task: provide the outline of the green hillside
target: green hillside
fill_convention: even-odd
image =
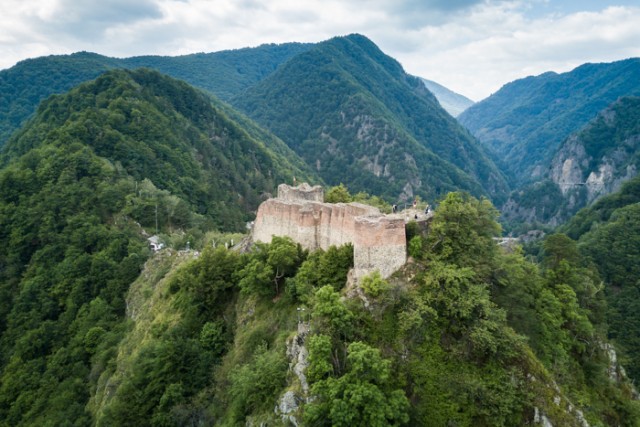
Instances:
[[[512,193],[509,202],[503,206],[503,219],[508,222],[534,221],[555,225],[562,224],[578,211],[603,196],[619,190],[622,183],[634,177],[640,168],[640,97],[622,97],[602,111],[582,129],[570,136],[562,143],[540,181]]]
[[[209,53],[202,53],[171,57],[167,56],[143,56],[127,58],[121,62],[128,68],[134,68],[143,67],[152,68],[178,79],[183,80],[194,86],[205,90],[226,101],[272,73],[278,66],[294,56],[311,48],[312,44],[298,43],[286,43],[282,44],[267,44],[252,48],[246,48]]]
[[[553,425],[580,426],[582,416],[592,425],[636,425],[640,417],[638,403],[631,399],[628,380],[608,378],[609,359],[602,349],[602,299],[596,288],[597,274],[581,266],[575,247],[561,238],[549,239],[544,265],[538,269],[517,253],[501,253],[492,238],[499,230],[491,204],[453,192],[439,206],[429,235],[414,235],[411,247],[415,262],[387,281],[374,275],[362,281],[359,296],[344,287],[353,252],[350,246],[308,253],[287,238],[275,238],[270,245],[259,244],[247,255],[209,246],[196,260],[167,251],[152,258],[126,295],[130,314],[129,327],[103,370],[92,377],[89,410],[96,425],[282,425],[293,420],[303,425],[410,425],[511,426],[532,424],[536,413],[547,418]]]
[[[81,83],[95,78],[104,71],[120,66],[118,60],[91,53],[82,52],[71,55],[42,57],[23,61],[11,68],[0,71],[0,147],[4,144],[11,134],[23,124],[25,120],[33,114],[40,102],[52,94],[65,92]]]
[[[455,192],[442,199],[428,231],[408,225],[410,263],[387,281],[375,275],[362,280],[357,289],[346,284],[354,253],[351,245],[310,253],[288,238],[275,237],[271,244],[257,244],[244,254],[224,248],[231,238],[212,231],[239,227],[263,192],[273,191],[273,183],[306,175],[251,136],[261,131],[250,127],[248,133],[190,86],[149,70],[115,70],[43,103],[34,118],[4,146],[0,181],[0,425],[150,426],[280,424],[294,420],[304,425],[414,425],[507,426],[532,424],[536,413],[556,425],[579,426],[583,416],[590,424],[633,426],[640,417],[628,378],[609,378],[610,358],[604,347],[603,303],[597,272],[583,266],[573,245],[551,239],[542,266],[531,264],[518,252],[502,253],[493,238],[501,232],[491,202]],[[170,246],[152,255],[144,238],[157,230]],[[202,252],[185,249],[189,242]]]
[[[608,317],[610,338],[622,354],[621,359],[631,376],[637,379],[640,374],[640,317],[638,309],[640,290],[640,269],[637,260],[640,256],[640,177],[636,177],[623,185],[620,191],[604,197],[589,207],[581,210],[566,224],[560,229],[578,241],[580,250],[597,267],[606,286],[606,295],[609,306]]]
[[[445,112],[420,80],[406,74],[399,63],[383,53],[370,41],[361,35],[350,35],[319,43],[309,50],[294,57],[269,76],[231,100],[232,104],[277,135],[306,160],[329,184],[348,183],[353,190],[383,195],[390,200],[406,199],[418,195],[431,199],[452,190],[463,189],[477,195],[487,194],[499,200],[507,190],[503,177],[472,137]]]
[[[490,97],[474,105],[460,115],[457,119],[472,132],[493,155],[494,159],[500,164],[513,182],[518,185],[540,178],[562,141],[585,125],[601,111],[621,96],[640,96],[640,59],[635,58],[611,63],[582,65],[570,72],[559,74],[551,72],[514,81],[506,85]]]
[[[279,45],[271,44],[258,47],[209,53],[194,54],[175,57],[145,56],[120,59],[107,57],[93,53],[81,52],[68,55],[55,55],[22,61],[12,68],[0,71],[0,147],[8,139],[12,132],[22,125],[26,119],[34,113],[39,103],[50,95],[64,93],[80,83],[91,80],[108,69],[119,68],[135,69],[141,67],[152,68],[201,88],[223,99],[227,99],[263,78],[274,70],[278,65],[294,55],[308,49],[310,45],[297,43],[288,43]]]
[[[125,319],[126,293],[150,254],[145,237],[158,231],[167,244],[179,247],[199,244],[207,230],[240,230],[265,193],[273,192],[275,183],[305,175],[280,155],[274,154],[222,113],[212,107],[207,96],[180,82],[148,70],[112,71],[42,104],[34,118],[4,147],[0,183],[0,425],[93,425],[87,406],[97,379],[113,358],[119,342],[129,327]]]

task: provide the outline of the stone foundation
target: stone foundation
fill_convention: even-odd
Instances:
[[[327,249],[332,245],[340,246],[350,242],[354,247],[354,274],[356,279],[378,270],[383,277],[388,277],[406,262],[406,246],[405,225],[403,219],[384,215],[377,208],[357,203],[343,203],[331,204],[322,202],[323,192],[320,186],[311,187],[306,184],[296,187],[290,187],[282,183],[278,189],[278,198],[265,201],[260,205],[253,230],[253,241],[271,242],[272,236],[288,236],[308,250]]]

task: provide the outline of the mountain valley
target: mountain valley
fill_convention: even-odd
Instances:
[[[85,426],[427,425],[440,426],[637,426],[640,422],[640,402],[634,385],[640,377],[640,152],[640,60],[636,58],[605,64],[586,64],[566,74],[548,73],[515,81],[477,104],[432,82],[407,74],[401,65],[363,35],[353,34],[315,43],[289,43],[175,57],[143,56],[119,59],[86,52],[27,60],[0,72],[0,426],[64,425]],[[325,193],[314,212],[305,198],[274,203],[278,229],[289,230],[264,242],[251,235],[259,206],[274,196],[280,183],[322,185]],[[319,220],[345,227],[337,233],[371,240],[355,262],[353,242],[311,251],[293,237],[314,229],[311,241],[330,239]],[[353,269],[374,259],[384,263],[382,235],[400,238],[400,267],[395,273],[356,275]],[[385,222],[363,215],[356,220],[376,232],[358,236],[341,213],[358,211],[393,219]],[[528,241],[504,237],[528,233]]]

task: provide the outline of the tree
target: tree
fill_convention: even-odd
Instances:
[[[243,292],[248,293],[254,292],[260,295],[267,296],[278,295],[281,283],[288,277],[292,277],[306,257],[307,253],[289,237],[273,236],[272,242],[268,244],[258,243],[254,252],[249,255],[247,264],[237,273],[238,283]]]
[[[471,267],[483,278],[489,277],[493,269],[497,247],[492,238],[501,233],[500,225],[496,222],[498,212],[487,199],[477,199],[465,193],[449,193],[441,203],[436,211],[426,245],[430,257],[435,258],[447,263],[455,264],[461,267]]]
[[[313,311],[313,315],[318,321],[326,323],[329,329],[333,335],[347,334],[350,328],[351,322],[353,315],[341,300],[339,292],[335,291],[332,286],[326,285],[321,288],[315,293]]]
[[[546,237],[543,244],[544,256],[544,262],[547,267],[551,269],[556,269],[561,261],[564,260],[576,266],[580,257],[576,242],[564,234],[560,233],[556,233]]]
[[[328,189],[325,193],[324,200],[327,203],[348,203],[354,200],[353,199],[346,186],[342,183],[337,186],[332,187]]]
[[[339,378],[331,377],[314,382],[311,391],[318,398],[305,406],[304,420],[311,425],[354,426],[396,426],[406,424],[409,420],[408,412],[409,402],[402,390],[393,388],[390,379],[390,362],[382,357],[379,350],[360,342],[353,342],[348,346],[347,365],[348,372]],[[327,374],[326,361],[316,370]],[[327,339],[319,339],[324,350],[327,344]],[[310,359],[318,364],[321,360]]]

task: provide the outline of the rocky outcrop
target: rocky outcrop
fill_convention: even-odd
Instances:
[[[619,147],[601,158],[595,159],[585,151],[584,144],[577,136],[572,136],[558,152],[552,162],[549,173],[551,180],[556,183],[565,197],[569,198],[573,192],[579,191],[582,186],[586,191],[586,201],[587,205],[604,195],[617,191],[624,182],[634,177],[638,172],[635,164],[629,162],[632,153],[627,153],[623,147]],[[630,141],[628,145],[637,145]]]
[[[620,99],[602,111],[587,125],[581,131],[571,135],[560,146],[546,171],[542,170],[540,180],[511,194],[510,199],[502,207],[503,219],[529,222],[539,222],[555,226],[565,221],[580,209],[591,204],[601,197],[619,190],[623,183],[635,177],[640,167],[640,97],[627,97]]]
[[[356,279],[377,270],[385,279],[406,263],[406,240],[404,218],[384,215],[377,208],[359,203],[323,203],[318,200],[318,187],[310,187],[305,184],[294,188],[283,184],[278,187],[278,197],[264,202],[259,207],[253,230],[253,241],[271,242],[272,236],[288,236],[308,250],[327,249],[332,245],[339,246],[350,243],[354,246],[354,274]],[[309,196],[309,189],[315,189],[313,198]]]

